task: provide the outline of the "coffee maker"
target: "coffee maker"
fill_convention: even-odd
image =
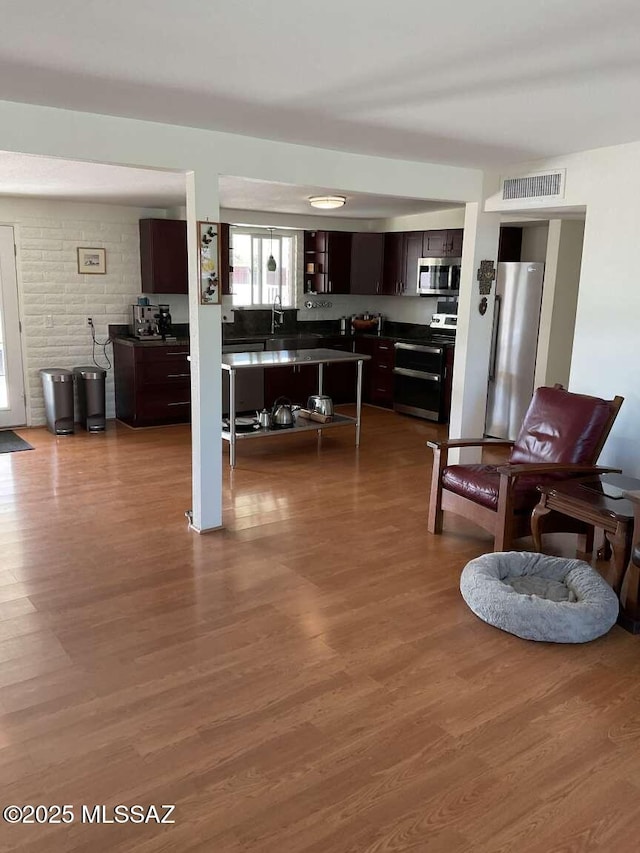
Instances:
[[[168,304],[158,304],[158,312],[156,315],[158,332],[164,341],[175,341],[176,339],[173,334],[172,325],[172,320]]]
[[[131,334],[135,337],[142,340],[162,339],[158,326],[158,306],[138,304],[132,305],[132,317]]]

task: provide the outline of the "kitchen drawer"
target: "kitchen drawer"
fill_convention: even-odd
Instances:
[[[136,357],[138,362],[142,364],[155,363],[157,362],[171,364],[169,363],[189,364],[187,357],[190,351],[189,346],[168,344],[161,346],[150,346],[146,347],[142,346],[136,348]]]
[[[394,349],[394,345],[393,341],[376,341],[373,351],[372,358],[373,365],[385,365],[393,369],[395,356]]]
[[[145,385],[152,384],[162,385],[167,384],[173,386],[182,384],[188,387],[190,383],[190,363],[185,361],[183,362],[177,360],[170,362],[159,361],[145,362],[140,365],[139,371],[141,383]]]
[[[190,394],[184,392],[163,394],[145,396],[140,402],[139,411],[139,418],[141,422],[157,423],[185,422],[190,420]]]

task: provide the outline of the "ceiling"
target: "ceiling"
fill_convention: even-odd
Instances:
[[[421,200],[369,194],[356,194],[333,187],[303,186],[253,180],[237,177],[221,176],[219,180],[221,208],[237,210],[266,211],[281,213],[350,218],[379,219],[421,213],[455,207],[454,202],[442,203]],[[324,211],[309,206],[308,198],[312,196],[337,194],[345,196],[348,200],[343,208]]]
[[[21,196],[85,202],[119,204],[155,208],[167,208],[185,204],[185,178],[184,174],[155,170],[116,166],[18,154],[0,151],[0,196]]]
[[[249,4],[188,0],[133,3],[129,0],[23,0],[5,5],[0,33],[0,72],[4,99],[216,129],[331,148],[409,159],[477,166],[493,166],[640,139],[640,112],[631,106],[638,101],[640,73],[640,5],[634,0],[570,0],[506,4],[501,0],[453,0],[449,2],[345,0],[254,0]]]
[[[34,156],[0,151],[0,196],[16,196],[97,203],[118,204],[151,208],[169,208],[183,206],[185,202],[185,176],[181,173]],[[453,203],[441,203],[422,200],[342,191],[334,187],[300,186],[261,181],[237,177],[220,176],[220,207],[227,209],[338,217],[376,219],[421,213],[454,207]],[[323,211],[312,208],[308,202],[309,196],[337,193],[347,196],[347,204],[339,210]]]

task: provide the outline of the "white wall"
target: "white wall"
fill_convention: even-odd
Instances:
[[[106,340],[108,323],[129,323],[130,306],[141,292],[138,219],[145,216],[157,215],[157,211],[111,205],[96,205],[5,197],[0,199],[0,223],[14,226],[17,249],[18,288],[23,322],[23,341],[27,385],[28,423],[39,426],[45,422],[39,369],[49,367],[71,368],[92,363],[92,344],[86,317],[92,317],[97,339]],[[77,269],[77,251],[78,246],[106,248],[107,270],[106,275],[79,275]],[[114,417],[113,370],[107,373],[107,416]],[[101,349],[97,347],[97,362],[105,365]],[[108,346],[107,353],[112,357],[112,348]],[[47,317],[53,325],[47,326]]]
[[[522,237],[521,260],[527,262],[545,262],[546,258],[548,237],[548,222],[543,224],[532,226],[527,226],[522,229]]]
[[[569,385],[579,287],[584,229],[584,221],[554,219],[549,222],[543,294],[536,366],[534,382],[535,387],[560,383],[565,387]]]
[[[602,463],[619,465],[630,475],[640,476],[640,444],[637,437],[640,420],[640,289],[638,285],[637,259],[640,228],[640,141],[625,145],[588,151],[570,156],[509,167],[509,175],[558,168],[567,169],[565,199],[553,203],[556,211],[586,206],[586,219],[569,388],[574,391],[610,398],[617,394],[624,395],[625,401],[601,458]],[[498,210],[503,208],[498,195],[486,202],[489,209]]]

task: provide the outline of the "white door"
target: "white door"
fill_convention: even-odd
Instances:
[[[19,316],[17,282],[13,227],[0,225],[0,428],[22,425],[26,423],[26,408],[21,346],[21,329]]]

